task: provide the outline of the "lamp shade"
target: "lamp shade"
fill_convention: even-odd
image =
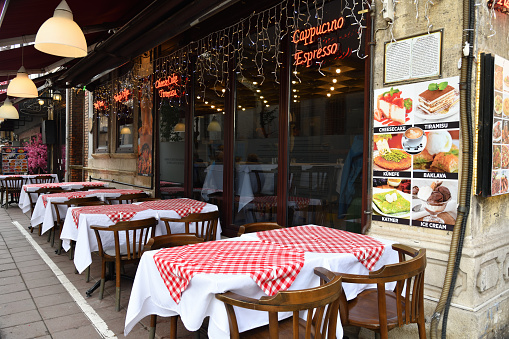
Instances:
[[[83,57],[87,55],[87,45],[85,37],[81,29],[73,19],[73,14],[65,0],[62,0],[55,10],[53,17],[49,18],[42,24],[37,33],[34,47],[40,51],[49,54],[65,57]]]
[[[17,73],[16,77],[10,81],[7,90],[7,95],[10,96],[28,98],[33,98],[38,97],[38,92],[37,88],[35,84],[28,76],[24,67],[22,65]]]
[[[207,131],[212,132],[221,132],[221,127],[219,123],[214,116],[212,120],[209,124],[207,128]]]
[[[125,126],[126,127],[121,128],[120,133],[122,135],[131,134],[131,129],[129,127]]]
[[[8,97],[7,97],[4,103],[0,108],[0,121],[3,121],[3,119],[19,119],[19,115],[17,110],[16,109],[12,104]]]
[[[181,122],[180,122],[175,125],[174,130],[176,132],[185,132],[185,124]]]

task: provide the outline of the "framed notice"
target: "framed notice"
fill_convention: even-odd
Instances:
[[[459,121],[459,77],[448,78],[382,88],[374,91],[373,170],[373,220],[451,231],[456,221],[460,140]]]
[[[441,77],[442,43],[442,38],[443,30],[399,40],[394,42],[389,42],[385,44],[384,59],[384,84],[391,84],[406,81],[437,77]]]
[[[14,174],[18,175],[28,173],[28,156],[25,148],[21,147],[14,147],[6,146],[1,148],[2,168],[2,174]]]

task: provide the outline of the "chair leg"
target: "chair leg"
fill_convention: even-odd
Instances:
[[[121,267],[120,260],[118,257],[115,262],[115,268],[116,278],[115,276],[116,284],[116,302],[115,309],[117,312],[120,311],[120,302],[121,292],[120,288],[121,278]]]
[[[170,339],[176,339],[177,337],[177,324],[178,316],[173,316],[171,317],[170,318]]]
[[[106,272],[106,262],[104,261],[102,262],[101,275],[101,281],[100,286],[99,299],[102,300],[103,298],[104,292],[104,288]]]
[[[155,337],[156,326],[157,320],[157,315],[153,314],[150,317],[149,334],[149,339],[154,339]],[[170,329],[171,331],[171,328]],[[170,337],[171,339],[171,336]]]
[[[86,270],[86,282],[88,283],[90,280],[90,266],[88,266]]]

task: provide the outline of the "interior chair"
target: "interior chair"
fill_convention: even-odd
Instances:
[[[163,217],[159,219],[164,222],[166,226],[167,234],[172,234],[170,226],[170,222],[177,223],[185,223],[185,234],[194,234],[205,241],[212,241],[216,239],[217,228],[219,216],[219,211],[212,211],[214,212],[202,213],[191,213],[185,217],[179,218],[169,218]],[[195,223],[195,231],[193,232],[190,231],[190,225]]]
[[[240,236],[245,233],[251,233],[265,231],[277,229],[283,228],[275,222],[254,222],[256,223],[252,223],[241,225],[239,229],[237,236]]]
[[[19,201],[21,190],[25,180],[24,178],[20,176],[21,177],[8,177],[3,179],[3,187],[5,187],[6,199],[7,200],[5,204],[6,208],[8,208],[9,204],[12,203],[19,203]]]
[[[341,278],[322,268],[322,272],[328,272],[329,282],[313,288],[293,291],[280,291],[274,296],[264,296],[259,299],[254,299],[231,292],[216,294],[216,298],[224,302],[228,316],[230,331],[230,338],[239,339],[240,337],[234,306],[260,311],[268,311],[269,325],[242,332],[242,338],[267,338],[274,339],[279,338],[279,332],[283,338],[303,338],[308,339],[313,338],[318,339],[325,338],[332,339],[336,338],[337,317],[339,305],[339,299],[342,288]],[[278,312],[292,312],[294,316],[278,322]],[[308,310],[306,320],[299,318],[299,311]]]
[[[94,230],[97,240],[99,251],[102,263],[99,299],[103,299],[106,273],[106,264],[112,261],[115,265],[116,295],[115,311],[120,311],[121,281],[121,266],[130,263],[137,263],[140,259],[144,251],[145,246],[151,237],[152,239],[155,234],[155,229],[158,223],[157,218],[149,218],[140,220],[122,221],[108,227],[100,226],[89,226]],[[115,248],[108,247],[104,247],[100,235],[101,232],[112,232],[115,243]]]
[[[411,323],[418,323],[419,338],[426,338],[425,326],[423,293],[424,285],[424,273],[426,265],[426,249],[417,250],[401,244],[395,244],[391,247],[399,253],[400,263],[386,265],[376,271],[369,272],[369,275],[355,275],[340,273],[335,273],[343,278],[343,283],[376,284],[377,288],[367,289],[360,293],[355,299],[347,301],[344,292],[340,296],[340,315],[343,326],[353,326],[366,328],[379,333],[382,339],[388,338],[388,333],[391,329]],[[392,291],[385,290],[385,283],[396,282],[396,288]],[[325,275],[321,275],[324,281],[330,281]],[[409,259],[405,260],[407,255]]]
[[[277,189],[277,169],[271,170],[261,170],[255,169],[250,172],[254,174],[256,181],[256,187],[253,191],[254,199],[248,204],[247,209],[251,215],[254,222],[260,222],[264,221],[269,222],[276,219],[277,213],[277,197],[275,193]],[[272,181],[273,192],[263,192],[263,189],[267,181]]]
[[[193,234],[172,234],[168,235],[164,235],[155,237],[150,239],[145,246],[145,251],[171,247],[184,246],[184,245],[200,243],[204,241],[204,239],[200,238]],[[177,324],[178,316],[170,316],[170,339],[177,339]],[[152,314],[150,318],[149,333],[149,339],[154,339],[157,321],[157,315]]]
[[[134,194],[123,194],[117,197],[112,197],[106,198],[106,202],[111,205],[116,204],[128,204],[139,201],[143,201],[143,199],[150,198],[146,193],[138,193]]]
[[[40,175],[38,176],[37,176],[29,178],[31,184],[40,184],[49,183],[53,183],[55,182],[55,178],[54,176],[46,175]]]

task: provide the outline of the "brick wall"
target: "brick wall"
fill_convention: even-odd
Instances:
[[[83,181],[83,176],[81,168],[75,168],[72,166],[83,166],[83,161],[84,147],[86,144],[84,141],[84,136],[85,96],[83,90],[78,90],[73,88],[71,92],[69,105],[70,109],[69,130],[70,128],[69,143],[69,167],[70,165],[69,181]]]

